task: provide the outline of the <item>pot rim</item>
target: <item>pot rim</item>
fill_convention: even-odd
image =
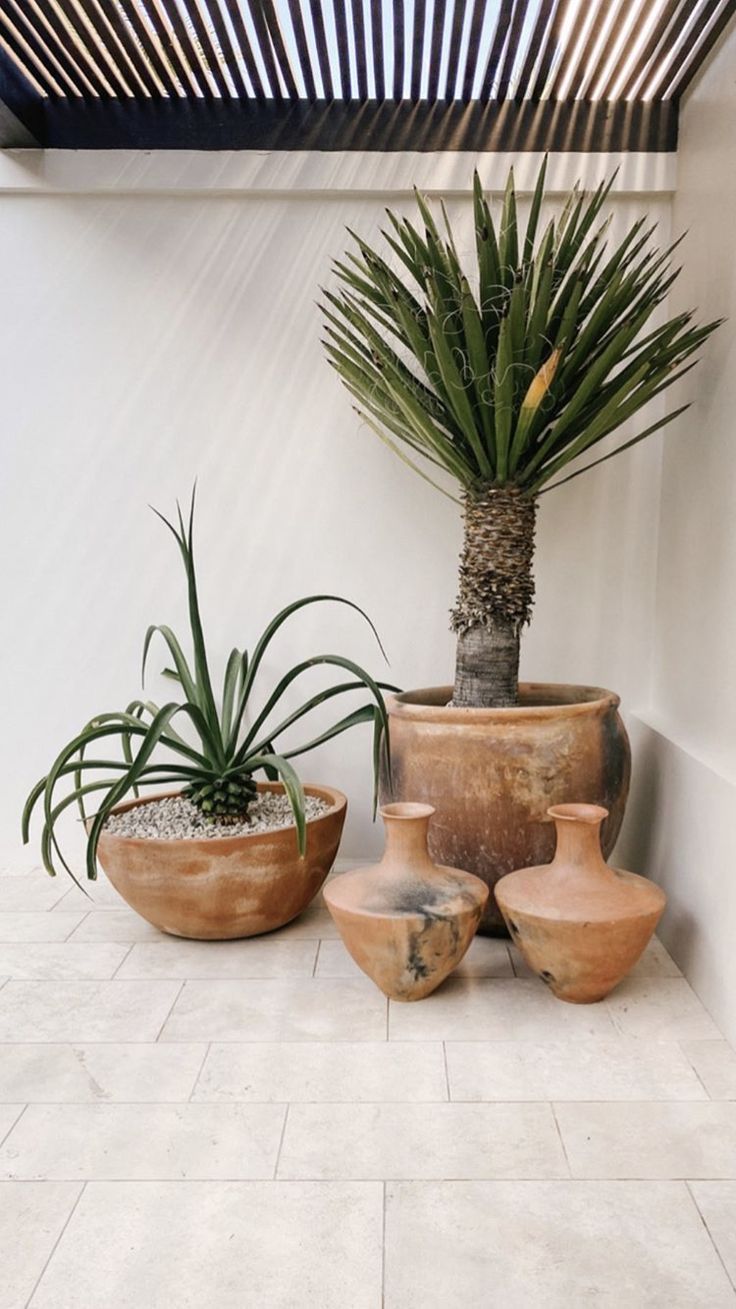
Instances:
[[[115,843],[121,846],[131,846],[171,850],[176,847],[209,850],[214,854],[221,853],[239,843],[247,842],[250,846],[267,842],[292,830],[293,826],[274,828],[259,832],[235,834],[231,836],[200,838],[131,837],[108,832],[103,828],[100,837],[100,844]],[[330,806],[327,811],[307,821],[307,830],[345,811],[347,804],[347,797],[337,789],[322,784],[304,783],[304,794],[327,800]],[[113,808],[112,813],[120,813],[162,799],[181,794],[178,790],[167,790],[121,802]],[[276,792],[284,790],[282,782],[257,782],[258,792]],[[86,826],[89,831],[89,819]]]
[[[453,689],[451,685],[420,688],[387,695],[386,700],[389,713],[396,717],[423,721],[452,722],[510,722],[521,717],[537,720],[548,720],[563,717],[599,714],[620,705],[620,696],[602,687],[574,684],[534,682],[519,682],[520,703],[514,706],[487,708],[450,706],[445,702],[451,698]]]

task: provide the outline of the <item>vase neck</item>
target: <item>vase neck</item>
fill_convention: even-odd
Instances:
[[[601,850],[600,827],[607,814],[606,810],[598,806],[583,804],[555,805],[547,811],[554,820],[556,829],[556,849],[553,862],[554,866],[579,867],[591,871],[600,871],[610,876],[611,871],[605,861]]]
[[[421,804],[397,803],[383,806],[380,811],[385,827],[385,849],[382,864],[389,867],[394,864],[432,864],[427,846],[429,823],[434,811],[432,806]]]

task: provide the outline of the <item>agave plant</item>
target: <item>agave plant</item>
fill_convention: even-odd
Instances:
[[[641,217],[614,249],[608,249],[606,221],[599,221],[613,178],[588,195],[575,188],[560,213],[541,228],[546,159],[538,176],[525,229],[520,230],[512,169],[509,176],[497,227],[476,173],[473,198],[477,267],[464,271],[443,206],[445,232],[441,234],[427,200],[416,192],[420,225],[387,211],[391,230],[383,230],[387,258],[351,232],[357,248],[335,264],[339,292],[325,291],[326,351],[330,362],[358,403],[357,413],[390,448],[435,485],[432,468],[443,470],[459,483],[465,523],[458,596],[451,623],[458,636],[454,704],[474,707],[516,703],[520,631],[530,616],[534,593],[532,566],[538,496],[627,449],[678,417],[688,405],[650,421],[643,431],[592,461],[572,465],[688,371],[693,354],[718,324],[695,326],[688,311],[644,331],[678,274],[670,259],[678,242],[661,251],[650,243],[654,229]]]
[[[68,808],[76,803],[88,828],[86,867],[88,879],[96,878],[96,853],[100,834],[110,811],[130,793],[137,796],[141,787],[176,783],[206,819],[237,822],[247,817],[248,807],[257,792],[255,776],[261,770],[270,780],[280,780],[291,805],[301,854],[307,846],[303,784],[290,760],[360,724],[373,723],[374,779],[389,728],[382,690],[396,688],[377,681],[354,661],[337,654],[317,654],[294,665],[280,678],[256,713],[248,717],[256,678],[271,641],[288,618],[307,605],[328,601],[346,605],[364,617],[384,653],[374,625],[359,606],[343,597],[318,594],[296,600],[275,615],[253,647],[252,654],[233,648],[226,665],[219,703],[213,689],[198,600],[193,539],[195,497],[193,493],[187,525],[177,502],[177,526],[154,510],[176,538],[186,572],[193,661],[189,662],[175,633],[166,625],[149,626],[143,646],[142,680],[152,639],[161,636],[174,665],[162,671],[180,687],[183,698],[160,705],[136,697],[123,711],[98,714],[60,751],[47,775],[40,780],[29,795],[22,817],[23,841],[28,842],[32,813],[39,803],[43,809],[41,850],[44,866],[51,875],[56,875],[55,859],[77,881],[58,844],[57,823]],[[370,692],[372,700],[347,714],[306,742],[277,751],[275,743],[284,733],[326,701],[363,688]],[[321,664],[342,669],[351,676],[311,695],[298,707],[274,722],[274,714],[288,688],[306,671]],[[120,745],[122,758],[92,757],[90,747],[115,738]],[[94,815],[88,821],[84,801],[93,793],[103,793]],[[173,725],[177,716],[189,723],[191,743]],[[57,797],[60,785],[66,788],[62,799]]]

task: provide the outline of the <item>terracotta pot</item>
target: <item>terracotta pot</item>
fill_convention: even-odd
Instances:
[[[307,847],[305,857],[299,855],[294,826],[242,836],[201,839],[138,839],[102,833],[98,849],[99,861],[112,884],[137,913],[164,932],[193,939],[221,940],[253,936],[281,927],[302,912],[321,888],[335,859],[345,819],[347,800],[340,792],[327,787],[309,785],[304,788],[307,795],[319,797],[331,805],[328,811],[307,823]],[[118,812],[162,798],[158,795],[116,806]],[[259,792],[284,790],[279,783],[258,783]]]
[[[429,805],[403,803],[386,805],[380,810],[386,827],[386,848],[380,864],[344,874],[328,883],[323,896],[347,948],[356,963],[390,998],[405,1001],[418,1000],[433,992],[462,959],[475,934],[489,891],[479,878],[454,868],[437,866],[428,855],[427,840],[429,821],[434,811]]]
[[[632,968],[650,940],[667,902],[664,892],[652,882],[636,874],[609,868],[600,851],[600,827],[607,814],[604,808],[584,803],[553,806],[548,811],[556,826],[557,846],[553,861],[545,866],[518,870],[503,878],[496,887],[496,897],[513,939],[530,967],[545,981],[558,998],[575,1003],[589,1003],[603,999]]]
[[[391,732],[392,788],[383,777],[382,798],[430,803],[437,811],[430,827],[429,848],[434,860],[474,872],[492,888],[499,878],[517,868],[549,862],[554,854],[554,833],[545,816],[549,805],[580,800],[605,806],[610,812],[602,833],[605,854],[613,848],[624,814],[630,775],[630,750],[625,728],[618,713],[619,697],[601,688],[547,684],[520,684],[518,707],[492,709],[450,708],[447,703],[453,688],[443,687],[408,692],[387,698]],[[492,933],[505,932],[502,918],[492,896],[479,930]]]

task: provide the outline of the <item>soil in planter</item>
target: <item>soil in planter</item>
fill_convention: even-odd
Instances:
[[[109,816],[104,828],[106,833],[118,837],[171,840],[220,838],[249,835],[294,826],[292,810],[287,796],[263,792],[249,806],[247,820],[236,823],[225,823],[206,820],[194,804],[183,796],[165,797]],[[305,816],[308,821],[321,817],[331,807],[322,798],[306,795],[305,800]]]

